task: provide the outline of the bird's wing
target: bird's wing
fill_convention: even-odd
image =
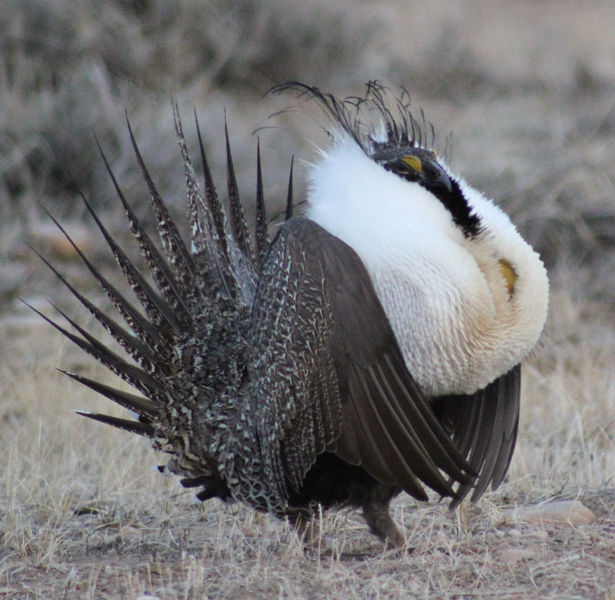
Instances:
[[[360,465],[377,480],[403,489],[417,498],[425,499],[424,484],[443,495],[457,497],[453,484],[471,485],[474,479],[472,470],[442,427],[408,371],[387,318],[378,300],[369,276],[357,254],[346,244],[310,220],[294,218],[282,227],[270,248],[261,270],[254,308],[249,381],[258,382],[259,389],[251,394],[261,448],[265,480],[281,481],[285,478],[298,489],[306,472],[321,452],[330,451],[351,464]]]
[[[452,502],[453,507],[473,489],[472,500],[477,500],[491,483],[493,490],[500,485],[509,467],[517,437],[520,403],[521,377],[521,365],[517,365],[485,388],[471,395],[463,396],[451,396],[440,398],[434,403],[434,409],[440,420],[451,436],[454,443],[478,475],[475,485],[462,484],[458,489],[458,498]]]

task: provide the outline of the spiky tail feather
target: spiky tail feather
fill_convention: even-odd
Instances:
[[[241,323],[248,313],[254,294],[258,270],[268,247],[267,225],[259,144],[257,151],[256,225],[254,244],[247,226],[234,171],[228,129],[225,122],[225,141],[227,156],[227,187],[230,209],[227,215],[219,198],[209,167],[196,113],[195,120],[204,180],[204,194],[200,188],[187,148],[177,105],[173,104],[174,122],[184,165],[191,239],[189,245],[184,241],[150,175],[127,116],[127,126],[136,159],[150,193],[150,202],[161,244],[161,251],[138,218],[122,190],[98,141],[98,148],[126,215],[128,224],[147,266],[148,276],[142,273],[105,226],[90,203],[83,197],[84,202],[138,301],[138,307],[131,303],[123,292],[109,282],[80,249],[58,221],[51,217],[105,293],[120,317],[119,321],[107,315],[77,289],[46,259],[35,251],[74,296],[110,334],[130,358],[126,360],[99,341],[64,312],[56,308],[70,327],[66,327],[31,307],[57,330],[141,393],[136,395],[73,373],[63,372],[76,381],[137,414],[137,421],[96,413],[78,412],[84,416],[150,438],[156,447],[173,454],[169,470],[189,476],[182,481],[184,485],[204,487],[197,497],[203,500],[213,496],[228,497],[228,491],[217,477],[215,460],[207,454],[207,440],[192,434],[192,411],[197,405],[202,415],[226,387],[238,382],[244,366],[241,353],[235,352],[242,330]],[[285,215],[292,216],[292,161]]]

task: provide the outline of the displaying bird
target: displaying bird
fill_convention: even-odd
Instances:
[[[310,166],[305,216],[293,216],[292,167],[285,221],[269,242],[259,152],[257,156],[256,228],[253,244],[239,198],[227,131],[228,209],[224,210],[211,176],[197,123],[204,180],[203,192],[192,167],[176,106],[173,113],[185,170],[191,241],[183,240],[153,182],[128,123],[133,148],[149,190],[161,244],[160,249],[135,214],[102,154],[150,274],[141,273],[85,201],[142,308],[135,307],[76,246],[77,252],[106,293],[123,322],[104,313],[50,265],[74,295],[120,344],[126,358],[108,347],[63,312],[70,328],[44,317],[73,342],[137,390],[135,395],[71,372],[69,376],[139,415],[136,420],[82,412],[88,417],[144,436],[171,457],[163,470],[182,476],[183,486],[200,488],[196,498],[234,500],[305,526],[316,507],[359,506],[372,532],[397,547],[405,540],[389,514],[389,501],[402,491],[426,501],[426,487],[457,504],[471,491],[475,501],[490,484],[497,488],[508,469],[517,436],[521,363],[536,345],[546,318],[549,285],[541,260],[498,207],[449,170],[433,149],[434,131],[413,117],[405,94],[391,101],[389,91],[372,81],[363,96],[342,100],[300,83],[288,83],[274,91],[293,90],[319,104],[328,118],[331,143]]]

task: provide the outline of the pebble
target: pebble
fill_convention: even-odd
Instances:
[[[502,551],[499,557],[499,561],[505,563],[514,564],[520,561],[534,558],[536,554],[536,550],[532,548],[509,548]]]
[[[521,537],[521,532],[519,529],[513,528],[508,531],[508,534],[513,537]]]
[[[541,504],[522,507],[515,509],[514,514],[518,522],[538,524],[544,524],[567,525],[574,526],[591,524],[596,518],[595,514],[578,500],[561,500]]]

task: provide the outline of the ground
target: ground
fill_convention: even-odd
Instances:
[[[0,436],[5,458],[0,469],[0,596],[10,598],[418,598],[615,599],[615,318],[615,38],[611,33],[615,10],[611,2],[492,1],[378,2],[303,3],[268,0],[261,3],[198,0],[109,2],[103,15],[87,0],[69,8],[65,0],[7,2],[7,18],[0,22],[0,324]],[[418,111],[422,106],[438,131],[441,148],[452,131],[450,165],[504,208],[546,261],[551,285],[549,321],[538,348],[525,364],[519,443],[503,486],[453,513],[441,502],[417,503],[405,495],[394,501],[393,513],[408,540],[404,552],[389,551],[367,532],[359,514],[348,510],[323,516],[321,547],[308,553],[289,524],[235,505],[193,503],[191,493],[153,469],[160,460],[144,441],[78,417],[72,409],[120,410],[62,376],[57,367],[101,378],[107,377],[19,302],[20,296],[52,313],[42,298],[50,297],[76,314],[69,299],[27,247],[28,242],[54,259],[75,283],[90,289],[91,283],[49,225],[41,203],[63,218],[102,268],[113,270],[83,213],[77,187],[91,198],[115,232],[122,230],[122,219],[91,137],[94,129],[128,194],[146,207],[122,119],[127,108],[148,163],[178,216],[182,214],[182,173],[172,129],[169,95],[178,100],[194,152],[191,110],[196,106],[211,154],[213,173],[223,178],[222,122],[226,108],[242,186],[254,186],[254,129],[261,135],[268,199],[281,202],[291,153],[309,161],[312,150],[302,138],[321,140],[314,122],[295,122],[297,110],[268,120],[268,116],[294,100],[260,96],[274,83],[299,78],[342,94],[355,93],[371,77],[408,88]],[[576,499],[594,516],[576,521],[576,511],[558,523],[527,518],[530,507]],[[297,198],[302,195],[302,166],[298,159]]]

